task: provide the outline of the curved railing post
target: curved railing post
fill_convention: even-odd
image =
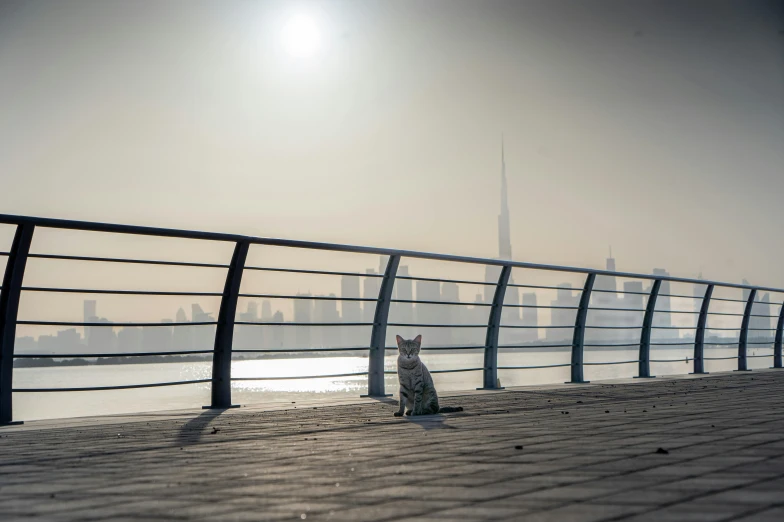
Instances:
[[[656,279],[653,283],[647,304],[642,327],[638,361],[638,378],[651,378],[650,371],[650,347],[652,328],[652,324],[655,312],[656,303],[662,282],[662,279]]]
[[[701,305],[700,312],[698,318],[697,328],[695,332],[695,339],[693,363],[693,374],[708,374],[704,370],[704,339],[708,313],[714,285],[708,284]]]
[[[511,273],[511,266],[504,266],[501,271],[495,291],[488,322],[484,355],[483,376],[483,387],[478,389],[501,389],[497,383],[497,366],[498,344],[503,307],[506,290]]]
[[[400,255],[390,255],[380,287],[379,294],[375,310],[370,347],[368,373],[368,397],[385,397],[384,368],[386,341],[386,337],[388,318],[395,278],[400,261]]]
[[[738,366],[737,371],[748,371],[747,358],[747,345],[749,326],[751,313],[756,295],[756,289],[752,289],[749,294],[744,313],[740,333],[738,347]]]
[[[583,373],[584,337],[591,295],[596,275],[590,272],[587,277],[580,299],[579,305],[576,316],[573,337],[571,360],[571,379],[570,383],[586,383]]]
[[[771,368],[780,368],[784,367],[782,363],[782,347],[784,335],[784,302],[781,307],[776,330],[774,345],[774,366]]]
[[[231,400],[231,375],[232,345],[239,290],[249,247],[249,241],[238,241],[235,246],[231,262],[228,270],[220,307],[216,330],[213,357],[211,391],[211,405],[204,408],[221,409],[235,407]]]
[[[16,230],[11,249],[8,256],[0,296],[0,425],[14,424],[12,408],[13,381],[14,347],[16,332],[16,325],[22,285],[25,269],[34,230],[34,224],[19,224]]]

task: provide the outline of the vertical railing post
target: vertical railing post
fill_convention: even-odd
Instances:
[[[211,391],[211,403],[208,409],[224,409],[238,406],[232,405],[231,394],[231,374],[232,346],[239,290],[249,247],[249,241],[238,241],[235,245],[233,254],[226,278],[217,323],[213,356]]]
[[[388,319],[395,279],[400,261],[400,255],[390,255],[380,287],[379,294],[375,310],[370,346],[368,373],[368,397],[385,397],[384,367],[386,344],[386,336]]]
[[[700,312],[698,318],[697,328],[695,332],[695,338],[693,362],[693,374],[706,374],[704,367],[704,344],[707,319],[714,285],[708,284],[701,305]]]
[[[583,364],[584,348],[584,339],[590,300],[596,274],[590,273],[587,277],[580,299],[575,321],[571,359],[571,379],[570,383],[584,383],[589,382],[584,380]]]
[[[751,313],[756,296],[756,289],[752,289],[749,294],[744,313],[740,333],[738,347],[738,364],[737,371],[748,371],[747,356],[747,345],[749,326]]]
[[[13,384],[14,347],[16,333],[17,317],[25,268],[34,231],[34,224],[19,224],[16,230],[11,249],[8,256],[0,296],[0,425],[14,424],[12,404]]]
[[[505,294],[511,272],[511,266],[504,266],[501,271],[495,291],[491,309],[489,315],[484,354],[483,377],[483,387],[478,389],[503,389],[498,386],[497,373],[498,344]]]
[[[650,353],[652,326],[658,294],[662,283],[662,279],[656,279],[653,284],[651,290],[648,300],[642,326],[638,362],[638,378],[651,378],[650,371]]]
[[[772,368],[780,368],[784,367],[782,363],[782,346],[784,338],[784,302],[781,307],[776,330],[774,345],[774,364]]]

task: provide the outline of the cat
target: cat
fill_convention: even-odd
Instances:
[[[421,334],[412,340],[405,340],[399,334],[396,338],[399,352],[398,361],[398,375],[400,386],[400,408],[393,416],[412,415],[425,415],[463,411],[463,407],[439,407],[438,398],[432,377],[424,364],[419,357],[421,345]]]

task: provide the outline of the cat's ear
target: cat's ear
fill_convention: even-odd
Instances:
[[[419,346],[421,345],[421,341],[422,337],[421,335],[417,335],[413,341]]]
[[[398,346],[399,348],[401,344],[402,343],[404,342],[404,340],[400,335],[396,335],[396,339]]]

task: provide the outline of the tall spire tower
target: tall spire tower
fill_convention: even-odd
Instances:
[[[507,192],[507,180],[505,170],[504,144],[502,135],[501,152],[501,210],[498,219],[499,247],[499,258],[505,260],[511,260],[512,256],[512,252],[510,234],[510,222]]]

